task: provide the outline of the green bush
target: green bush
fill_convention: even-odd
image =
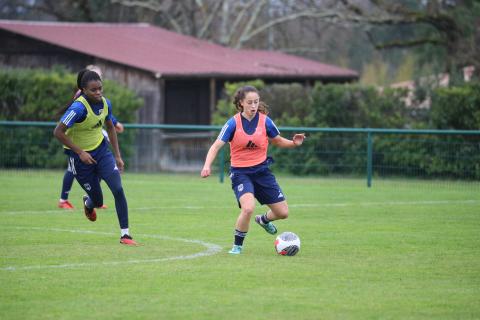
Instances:
[[[480,86],[477,82],[461,87],[434,89],[430,111],[408,107],[404,104],[408,94],[406,89],[379,89],[375,87],[356,84],[326,84],[316,83],[313,88],[305,87],[299,84],[274,84],[261,86],[261,97],[269,106],[270,116],[278,126],[333,128],[445,129],[480,129]],[[412,176],[462,178],[480,178],[480,145],[478,137],[425,136],[385,135],[375,134],[374,139],[374,173],[379,175],[399,173],[404,176]],[[277,170],[299,174],[365,174],[367,141],[365,134],[343,133],[314,133],[309,135],[306,143],[295,151],[277,148],[271,148],[269,152],[276,160],[275,166]],[[220,102],[218,110],[214,115],[214,119],[222,119],[219,123],[223,124],[235,111],[229,102],[236,88],[241,84],[228,84],[226,91],[227,98]],[[291,133],[281,133],[285,137],[290,138]]]
[[[431,127],[436,129],[478,130],[480,127],[480,82],[468,83],[461,87],[439,88],[433,91],[432,98],[432,104],[430,110]]]
[[[50,71],[26,69],[0,69],[0,120],[35,121],[58,121],[62,115],[58,112],[71,103],[76,90],[76,75],[61,68],[57,67]],[[0,140],[5,149],[1,152],[10,156],[0,158],[0,167],[56,168],[65,166],[65,158],[61,145],[54,137],[51,129],[32,127],[21,126],[17,127],[0,127]],[[112,81],[104,80],[104,94],[112,103],[113,114],[120,122],[135,122],[135,111],[144,103],[132,91]],[[134,137],[134,133],[127,130],[120,137],[123,156],[127,158],[131,151],[128,146],[132,144]],[[28,157],[34,153],[35,157]]]
[[[230,82],[225,83],[224,93],[226,97],[218,102],[216,110],[212,116],[212,124],[217,125],[224,125],[232,116],[238,112],[235,107],[233,103],[233,98],[235,93],[239,88],[248,84],[253,86],[260,90],[264,87],[263,81],[259,80],[247,82],[229,83]]]

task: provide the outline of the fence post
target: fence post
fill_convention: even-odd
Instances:
[[[367,187],[371,188],[372,180],[372,173],[373,153],[373,133],[370,131],[368,131],[367,136]]]
[[[220,152],[219,163],[219,179],[220,183],[222,183],[224,182],[224,178],[225,160],[225,148],[222,148]]]

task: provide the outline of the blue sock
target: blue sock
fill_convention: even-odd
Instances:
[[[261,219],[264,224],[268,224],[270,221],[269,219],[268,221],[267,214],[266,212],[265,214],[261,216]]]
[[[60,199],[67,200],[69,195],[69,193],[72,187],[74,179],[74,176],[72,172],[67,170],[66,169],[64,176],[62,185],[62,189]]]
[[[247,232],[243,232],[236,229],[235,228],[234,237],[234,244],[237,245],[242,246],[243,244],[243,242],[247,234]]]

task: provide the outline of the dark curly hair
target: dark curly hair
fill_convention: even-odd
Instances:
[[[243,107],[241,105],[241,101],[246,98],[247,93],[252,92],[259,93],[257,89],[255,87],[251,86],[243,86],[237,90],[233,98],[233,103],[238,111],[241,112],[243,111]]]
[[[243,107],[241,105],[241,101],[246,98],[247,93],[252,92],[259,94],[259,92],[255,87],[246,85],[238,89],[237,90],[233,98],[233,103],[237,111],[241,112],[243,111]],[[259,106],[258,111],[265,114],[268,114],[268,107],[262,100],[259,104]]]

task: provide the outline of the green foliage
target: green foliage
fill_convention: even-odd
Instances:
[[[51,71],[39,70],[9,69],[0,71],[0,120],[37,121],[58,121],[62,115],[60,111],[65,108],[72,102],[72,98],[76,91],[76,74],[72,74],[60,67],[55,67]],[[60,143],[52,136],[52,131],[44,128],[22,127],[16,128],[0,128],[0,140],[12,142],[5,144],[3,152],[11,157],[0,158],[0,166],[5,167],[53,168],[65,166],[65,159]],[[144,102],[130,90],[110,80],[104,80],[104,94],[112,103],[113,114],[122,122],[135,122],[135,112]],[[127,131],[120,137],[123,156],[128,156],[132,151],[125,146],[131,145],[135,133]],[[34,158],[28,155],[36,155]]]
[[[291,84],[274,84],[265,86],[261,93],[261,98],[269,107],[269,115],[273,120],[274,118],[277,125],[288,126],[303,126],[310,112],[311,100],[311,89],[302,85],[297,83]]]
[[[63,104],[67,103],[69,97],[73,96],[75,89],[76,79],[74,75],[59,71],[48,72],[37,70],[8,69],[0,71],[0,120],[46,121],[51,121],[55,119],[55,114]]]
[[[231,83],[227,82],[224,89],[225,98],[218,101],[217,107],[215,111],[212,116],[212,124],[217,125],[222,125],[237,112],[233,103],[233,97],[238,88],[246,85],[250,85],[256,87],[260,91],[264,88],[265,84],[262,80],[251,80],[253,81]]]
[[[468,83],[463,86],[459,87],[439,88],[433,91],[432,97],[431,114],[431,127],[438,129],[478,130],[480,127],[480,81],[473,83]]]
[[[9,69],[0,71],[0,120],[41,121],[57,121],[61,115],[59,111],[71,103],[73,96],[77,90],[76,85],[76,74],[70,73],[58,66],[51,71],[24,69]],[[132,91],[110,80],[104,80],[104,94],[112,103],[114,115],[122,122],[135,122],[135,111],[142,106],[142,100],[135,95]]]
[[[374,128],[406,129],[410,128],[427,129],[478,129],[480,125],[480,84],[470,84],[462,87],[437,89],[432,98],[431,111],[421,109],[406,107],[405,101],[409,94],[407,90],[386,88],[381,90],[376,87],[356,84],[325,84],[317,83],[312,89],[298,84],[278,84],[266,85],[261,92],[261,99],[269,104],[270,116],[277,125],[297,127]],[[406,176],[442,177],[473,179],[480,178],[480,170],[474,164],[480,162],[480,153],[476,144],[471,142],[472,138],[436,136],[396,136],[374,135],[374,173],[379,175],[400,174]],[[366,135],[353,133],[309,133],[305,144],[294,151],[271,147],[268,153],[276,159],[275,166],[276,170],[298,174],[343,174],[364,175],[366,166]],[[226,91],[233,95],[238,85],[230,84]],[[291,138],[292,133],[288,132],[284,137]],[[225,114],[225,101],[221,110]]]

